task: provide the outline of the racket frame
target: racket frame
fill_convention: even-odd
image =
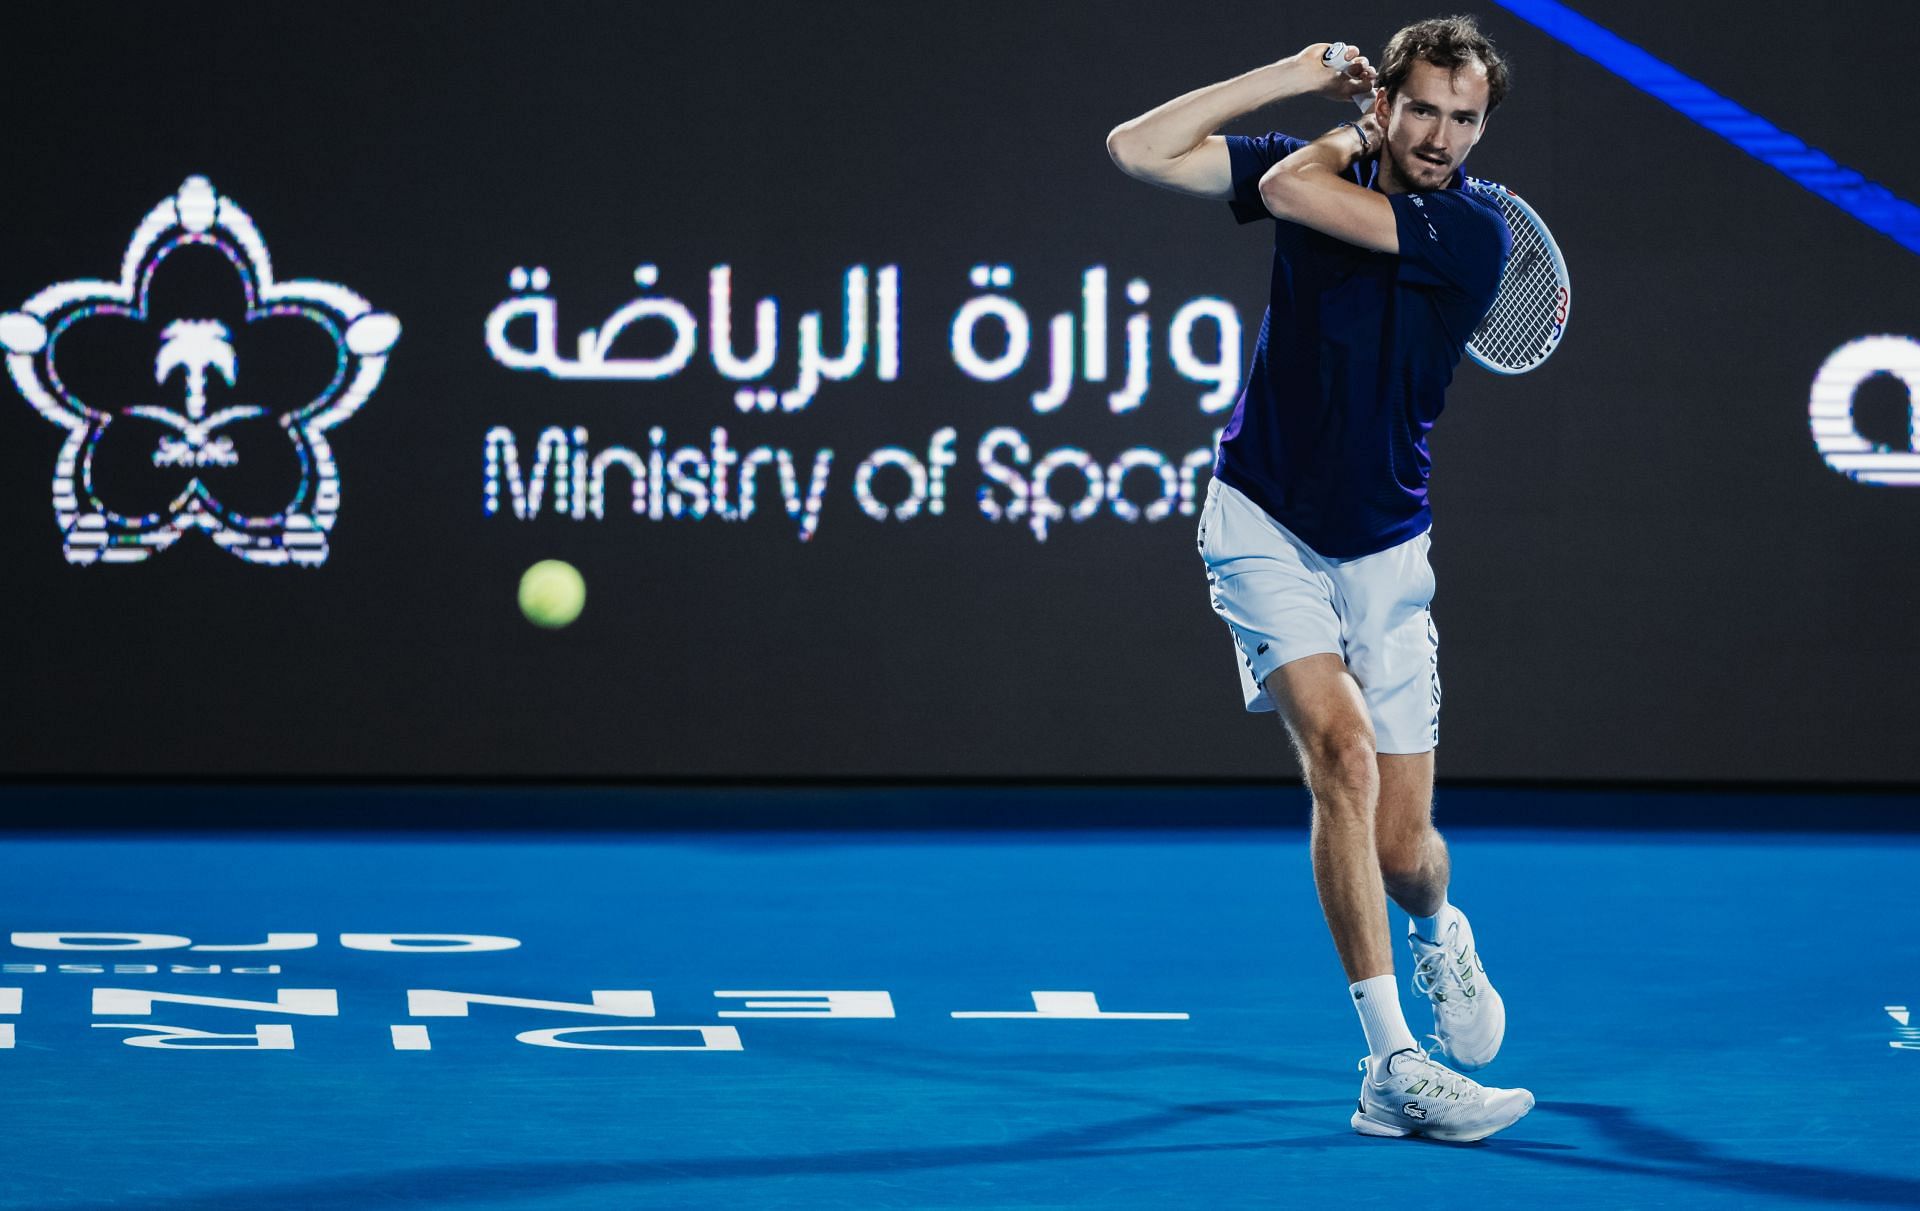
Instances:
[[[1474,344],[1480,329],[1467,342],[1466,351],[1475,362],[1491,372],[1508,376],[1526,373],[1539,367],[1558,347],[1565,335],[1571,308],[1571,289],[1570,276],[1564,256],[1543,219],[1521,196],[1506,186],[1489,180],[1467,177],[1468,185],[1497,195],[1503,206],[1503,214],[1517,242],[1521,233],[1513,230],[1515,221],[1508,217],[1505,208],[1509,204],[1530,224],[1552,261],[1555,280],[1553,323],[1546,338],[1526,364],[1517,367],[1489,360]]]

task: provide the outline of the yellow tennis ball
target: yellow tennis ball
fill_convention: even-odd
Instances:
[[[568,625],[580,615],[585,602],[585,584],[580,574],[571,564],[558,560],[543,560],[529,567],[520,579],[518,591],[518,604],[529,621],[544,628],[555,629]]]

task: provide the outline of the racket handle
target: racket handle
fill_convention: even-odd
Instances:
[[[1342,42],[1333,42],[1322,56],[1323,65],[1329,69],[1344,74],[1346,70],[1347,61],[1343,55],[1349,44]],[[1374,93],[1370,91],[1352,98],[1358,109],[1363,113],[1371,112],[1374,107]]]

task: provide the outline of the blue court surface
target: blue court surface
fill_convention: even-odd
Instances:
[[[1511,1130],[1475,1146],[1367,1139],[1349,1132],[1361,1039],[1313,893],[1303,828],[826,828],[810,831],[575,828],[561,813],[461,833],[457,791],[434,799],[447,827],[156,831],[136,787],[90,793],[121,802],[114,827],[23,826],[21,812],[60,796],[13,789],[5,851],[7,1034],[1,1206],[23,1208],[1183,1207],[1332,1206],[1653,1207],[1920,1206],[1913,1094],[1920,1076],[1920,956],[1911,904],[1920,844],[1914,835],[1450,826],[1456,888],[1511,1015],[1507,1046],[1483,1080],[1532,1088],[1538,1109]],[[349,819],[371,792],[348,787],[308,795],[337,797]],[[288,793],[226,789],[228,805]],[[901,789],[897,817],[927,823]]]

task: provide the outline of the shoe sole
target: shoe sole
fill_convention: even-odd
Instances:
[[[1451,1132],[1408,1128],[1375,1120],[1356,1110],[1350,1120],[1352,1128],[1362,1135],[1381,1138],[1401,1138],[1416,1136],[1447,1142],[1473,1142],[1483,1139],[1509,1127],[1527,1115],[1535,1105],[1534,1100],[1530,1095],[1516,1114],[1506,1121],[1497,1123],[1475,1132]]]

